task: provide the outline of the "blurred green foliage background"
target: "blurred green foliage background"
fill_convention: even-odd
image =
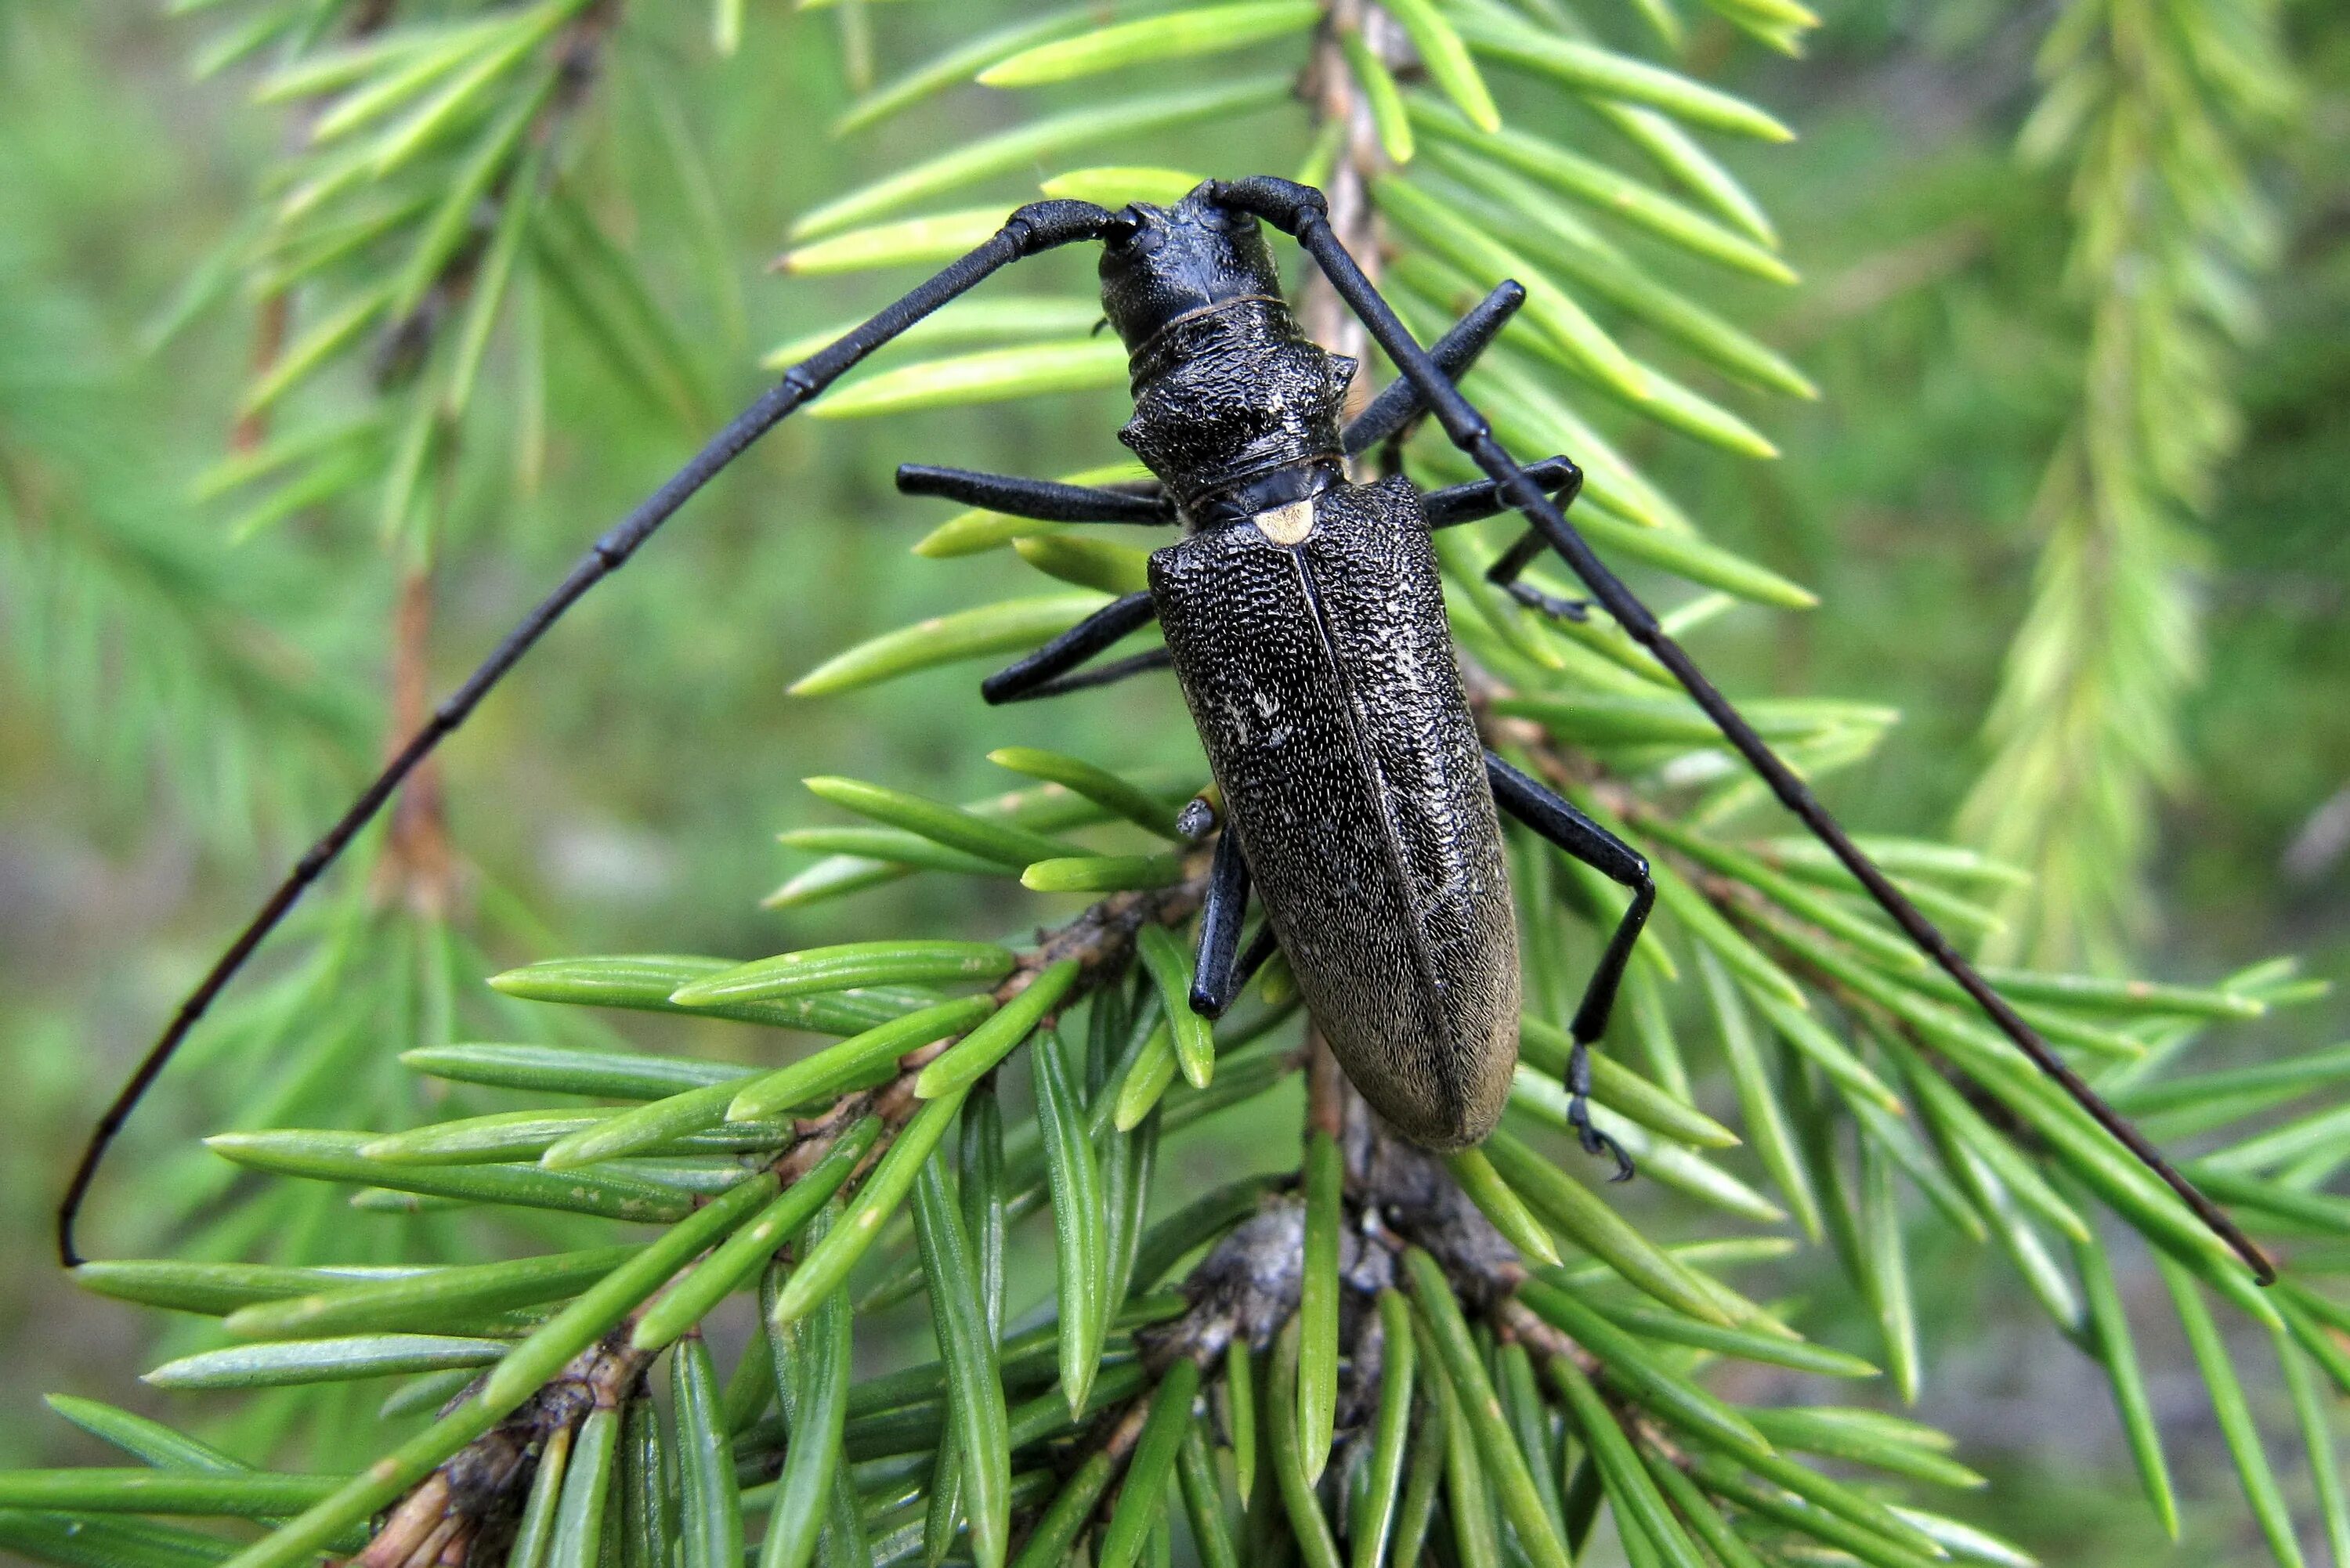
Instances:
[[[63,1451],[38,1390],[120,1385],[145,1330],[133,1312],[78,1296],[47,1263],[47,1210],[89,1116],[170,1002],[376,754],[393,580],[364,496],[231,542],[228,507],[193,491],[224,448],[254,345],[251,304],[232,298],[151,350],[154,325],[243,212],[286,132],[282,112],[250,103],[238,77],[191,78],[203,30],[146,4],[0,3],[0,1462]],[[1887,746],[1829,792],[1846,819],[1872,831],[1941,833],[1986,763],[1981,727],[2033,585],[2035,489],[2080,398],[2082,313],[2059,285],[2072,238],[2062,171],[2023,168],[2013,149],[2052,6],[1978,0],[1841,0],[1801,60],[1767,55],[1717,24],[1694,37],[1690,65],[1796,125],[1794,147],[1728,155],[1781,223],[1801,289],[1736,288],[1730,307],[1820,382],[1821,400],[1767,410],[1782,461],[1761,468],[1669,441],[1633,451],[1721,543],[1819,590],[1816,614],[1738,613],[1705,630],[1699,649],[1734,694],[1823,692],[1898,704],[1907,719]],[[1172,688],[1125,688],[1036,709],[984,710],[961,670],[834,701],[789,699],[788,681],[847,642],[1027,581],[1002,554],[931,563],[906,551],[943,514],[889,487],[899,460],[1052,474],[1118,458],[1116,399],[1089,395],[880,422],[793,423],[761,447],[525,667],[447,755],[449,813],[471,897],[509,898],[547,929],[545,950],[756,953],[880,932],[995,930],[1034,914],[993,884],[924,878],[806,918],[758,908],[793,865],[770,835],[806,817],[801,774],[856,773],[961,799],[1002,784],[984,752],[1024,742],[1130,766],[1197,755]],[[2350,970],[2350,16],[2305,3],[2285,12],[2305,95],[2255,161],[2284,225],[2277,263],[2257,286],[2267,327],[2229,372],[2245,424],[2196,546],[2209,668],[2182,710],[2186,766],[2161,807],[2136,968],[2196,981],[2284,950],[2337,980]],[[764,269],[795,213],[1012,112],[971,89],[847,141],[824,130],[850,95],[837,19],[758,4],[732,58],[712,54],[704,6],[630,6],[631,43],[595,97],[607,223],[679,321],[714,416],[757,387],[760,354],[886,298],[895,276],[779,280]],[[1919,1258],[1933,1371],[1919,1415],[1957,1433],[2002,1488],[2002,1526],[2064,1563],[2142,1561],[2155,1542],[2093,1366],[2064,1354],[1996,1264]],[[468,466],[442,561],[435,685],[460,674],[588,539],[671,467],[696,436],[555,333],[544,413],[489,402],[471,440],[521,459]],[[2193,1377],[2175,1378],[2187,1490],[2218,1503],[2178,1560],[2233,1561],[2232,1500]],[[972,30],[969,5],[874,5],[859,13],[879,58],[907,62]],[[1295,168],[1305,151],[1240,126],[1186,133],[1180,161],[1224,172]],[[133,1141],[130,1166],[209,1127],[200,1101],[166,1096]],[[2248,1051],[2339,1038],[2341,1001],[2285,1013]],[[702,149],[698,189],[661,149],[673,132]]]

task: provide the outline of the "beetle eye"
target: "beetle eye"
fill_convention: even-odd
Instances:
[[[1139,202],[1127,205],[1116,213],[1105,233],[1106,249],[1109,254],[1124,256],[1153,254],[1164,242],[1165,222],[1159,210]]]

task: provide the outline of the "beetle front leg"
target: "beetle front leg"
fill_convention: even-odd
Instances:
[[[1570,1096],[1568,1118],[1586,1153],[1610,1153],[1618,1166],[1614,1180],[1627,1179],[1633,1173],[1631,1162],[1618,1143],[1591,1125],[1588,1106],[1590,1081],[1588,1047],[1603,1037],[1629,959],[1656,899],[1655,883],[1646,858],[1564,799],[1488,751],[1485,763],[1497,805],[1567,854],[1631,890],[1634,897],[1607,944],[1570,1026],[1572,1046],[1565,1081]]]

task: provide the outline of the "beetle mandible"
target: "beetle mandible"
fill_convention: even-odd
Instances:
[[[1210,874],[1192,1005],[1213,1014],[1278,941],[1315,1020],[1358,1090],[1408,1137],[1439,1150],[1475,1144],[1497,1121],[1516,1059],[1519,970],[1496,805],[1633,893],[1572,1023],[1571,1112],[1586,1150],[1624,1158],[1587,1119],[1588,1047],[1600,1034],[1655,891],[1643,859],[1572,805],[1483,751],[1458,676],[1429,531],[1514,509],[1531,527],[1488,575],[1525,604],[1555,615],[1583,613],[1516,580],[1544,548],[1560,554],[1607,613],[1669,670],[1769,786],[2016,1046],[2178,1193],[2266,1282],[2273,1272],[2256,1244],[2066,1065],[1875,865],[1564,517],[1580,476],[1565,457],[1521,469],[1453,383],[1523,297],[1505,283],[1433,348],[1419,347],[1334,234],[1320,192],[1284,179],[1206,182],[1170,209],[1054,201],[1021,207],[994,236],[785,375],[589,551],[416,732],[300,861],[187,998],[96,1127],[58,1212],[58,1251],[73,1265],[75,1220],[109,1144],[190,1028],[302,893],[557,618],[757,438],[908,327],[1013,262],[1075,242],[1101,243],[1104,313],[1128,347],[1137,413],[1120,433],[1162,482],[1150,495],[921,466],[899,471],[900,488],[1047,520],[1180,524],[1183,537],[1151,556],[1149,591],[1118,600],[983,685],[990,701],[1035,699],[1172,663],[1230,814]],[[1356,365],[1309,342],[1290,312],[1259,221],[1294,236],[1402,374],[1344,431],[1338,414]],[[1400,478],[1350,484],[1344,460],[1430,415],[1489,479],[1423,495]],[[1167,653],[1080,668],[1154,617],[1165,627]],[[1237,937],[1252,886],[1267,909],[1265,931],[1243,956]]]

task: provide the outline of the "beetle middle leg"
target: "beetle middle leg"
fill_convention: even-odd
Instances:
[[[1460,379],[1524,301],[1524,289],[1514,281],[1504,280],[1431,347],[1429,355],[1450,379]],[[1343,450],[1350,457],[1404,435],[1411,422],[1427,412],[1427,406],[1407,378],[1391,381],[1347,427],[1343,433]]]
[[[1169,667],[1170,659],[1165,649],[1157,649],[1076,674],[1080,667],[1132,632],[1150,623],[1158,613],[1147,590],[1120,597],[1015,663],[987,678],[982,684],[983,696],[991,705],[1045,698],[1118,680],[1134,674]]]
[[[1545,594],[1518,580],[1524,568],[1547,547],[1539,533],[1530,529],[1486,572],[1487,580],[1529,608],[1564,619],[1582,621],[1588,618],[1589,602]],[[1482,520],[1514,508],[1496,482],[1486,479],[1425,493],[1422,505],[1431,531]],[[1579,493],[1583,477],[1580,469],[1563,454],[1527,465],[1523,473],[1565,509]]]
[[[1501,493],[1495,481],[1481,480],[1425,493],[1421,501],[1431,531],[1483,520],[1513,509],[1513,504]],[[1569,459],[1561,454],[1527,465],[1523,472],[1563,507],[1570,504],[1579,493],[1583,479],[1582,471]],[[1523,547],[1523,540],[1505,558],[1515,557]],[[1514,570],[1522,570],[1525,562],[1519,561]]]
[[[1618,1143],[1591,1125],[1587,1100],[1590,1087],[1588,1047],[1604,1035],[1629,958],[1654,904],[1657,892],[1648,862],[1641,855],[1564,799],[1488,751],[1486,769],[1497,805],[1573,857],[1631,890],[1633,898],[1605,948],[1570,1025],[1572,1046],[1566,1077],[1570,1098],[1568,1116],[1586,1152],[1611,1154],[1617,1168],[1614,1179],[1627,1179],[1632,1173],[1631,1162]]]

